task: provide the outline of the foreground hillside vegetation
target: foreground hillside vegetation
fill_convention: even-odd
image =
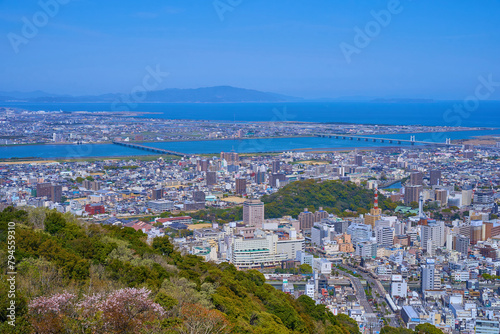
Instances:
[[[78,222],[74,217],[43,209],[18,210],[10,207],[0,213],[0,252],[2,275],[0,282],[0,333],[9,333],[324,333],[355,334],[359,332],[356,323],[345,315],[335,316],[306,296],[295,299],[265,283],[263,275],[255,270],[239,271],[229,263],[216,264],[203,262],[198,256],[184,255],[175,250],[168,237],[155,238],[151,245],[146,242],[146,235],[129,228],[96,225]],[[6,282],[7,262],[7,222],[16,222],[16,260],[17,266],[16,327],[7,324],[8,286]]]
[[[335,316],[322,305],[317,305],[307,295],[295,299],[265,283],[263,275],[256,270],[238,271],[233,265],[226,263],[218,264],[203,262],[200,257],[182,254],[174,248],[168,237],[155,238],[150,246],[146,241],[146,235],[131,228],[97,225],[78,222],[73,216],[39,208],[20,210],[9,207],[0,213],[0,257],[1,261],[0,294],[0,333],[200,333],[307,333],[358,334],[356,321],[343,314]],[[15,303],[16,307],[15,327],[10,325],[7,308],[10,302],[7,269],[8,222],[15,222],[16,260],[17,266]],[[433,325],[418,325],[415,331],[399,328],[383,327],[382,334],[443,333]]]

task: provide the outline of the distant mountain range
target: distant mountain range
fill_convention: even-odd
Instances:
[[[133,96],[129,96],[127,100],[131,100],[135,102],[153,102],[174,103],[214,103],[261,102],[295,102],[302,101],[302,98],[288,96],[279,94],[239,88],[228,86],[216,86],[191,89],[166,89],[162,90],[148,91],[145,98],[138,101],[134,101]],[[113,93],[98,95],[81,96],[59,95],[49,94],[41,91],[27,92],[17,92],[0,92],[0,102],[15,101],[23,102],[46,103],[71,102],[110,102],[123,101],[127,94]]]
[[[144,99],[138,100],[134,100],[133,96],[127,96],[127,94],[117,93],[112,93],[97,95],[74,96],[70,95],[60,95],[47,93],[42,91],[24,92],[13,91],[5,92],[0,91],[0,102],[20,102],[43,103],[64,103],[83,102],[90,103],[97,102],[108,103],[128,101],[134,102],[187,103],[235,103],[258,102],[356,102],[393,103],[431,103],[436,101],[432,99],[406,98],[384,98],[369,96],[345,96],[334,98],[324,98],[306,99],[274,93],[228,86],[216,86],[191,89],[177,89],[175,88],[151,91],[148,91]]]

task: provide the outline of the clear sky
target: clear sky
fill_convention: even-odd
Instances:
[[[161,83],[161,88],[191,88],[220,85],[229,85],[310,98],[350,96],[460,99],[471,93],[478,84],[478,76],[492,75],[494,81],[500,81],[500,0],[403,0],[399,1],[357,0],[316,0],[310,1],[288,0],[271,1],[267,0],[143,0],[139,1],[115,0],[59,0],[59,8],[43,9],[38,1],[0,0],[0,91],[25,91],[40,90],[57,94],[95,94],[111,92],[128,92],[144,78],[147,66],[170,73]],[[384,13],[377,22],[372,13]],[[28,29],[35,23],[36,33]],[[368,39],[359,37],[369,32]],[[50,3],[57,0],[41,0]]]

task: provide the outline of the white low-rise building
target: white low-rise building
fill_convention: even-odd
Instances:
[[[455,271],[454,273],[453,271],[453,276],[454,280],[460,282],[464,282],[468,281],[470,277],[470,273],[467,271]]]
[[[315,295],[315,285],[313,280],[311,278],[306,284],[305,289],[306,295],[313,299],[314,299]]]
[[[392,298],[397,297],[405,298],[407,297],[408,289],[407,282],[403,279],[401,275],[392,275],[391,290],[391,296]]]
[[[242,237],[235,237],[230,247],[230,262],[239,268],[255,268],[275,266],[279,265],[282,261],[290,259],[286,253],[278,253],[277,249],[278,239],[278,235],[271,233],[269,233],[262,237],[251,239],[245,239]]]
[[[314,258],[313,263],[313,269],[317,272],[321,274],[331,274],[332,268],[332,263],[328,260],[324,258]]]

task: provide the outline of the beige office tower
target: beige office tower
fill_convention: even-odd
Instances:
[[[246,225],[253,226],[262,227],[264,220],[264,203],[259,200],[255,200],[251,199],[253,200],[248,200],[244,202],[243,207],[243,220]]]
[[[246,179],[244,178],[236,178],[235,183],[235,193],[238,194],[245,194],[247,190],[246,187]]]
[[[221,160],[226,160],[227,164],[230,165],[237,165],[239,162],[239,154],[235,152],[221,152],[220,155]]]
[[[445,189],[436,189],[435,192],[435,197],[437,201],[439,201],[441,206],[447,206],[448,202],[448,191]]]
[[[302,212],[298,215],[298,219],[300,223],[300,229],[302,230],[306,230],[311,229],[315,220],[315,215],[306,208],[305,208],[303,212]]]
[[[473,196],[473,192],[472,189],[467,189],[469,190],[462,190],[462,204],[463,206],[467,206],[471,205]]]
[[[324,209],[323,211],[323,207],[319,207],[319,210],[314,213],[315,217],[314,221],[316,222],[320,222],[322,220],[320,219],[328,218],[329,214]]]
[[[435,198],[434,190],[432,189],[423,189],[422,192],[423,197],[423,201],[425,202],[429,200],[434,200]]]
[[[470,239],[471,245],[476,245],[479,241],[483,241],[483,222],[481,221],[472,221],[470,227]]]

